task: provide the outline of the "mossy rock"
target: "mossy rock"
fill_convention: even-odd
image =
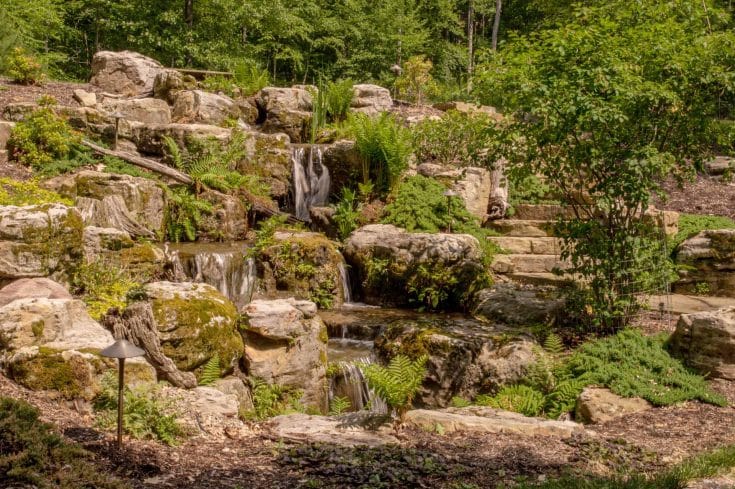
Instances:
[[[42,347],[38,349],[38,354],[10,365],[8,369],[9,376],[18,383],[32,390],[55,391],[63,398],[68,399],[82,398],[90,400],[99,392],[98,372],[104,368],[103,360],[90,353],[84,353],[71,350],[65,351],[59,351]]]
[[[244,346],[242,338],[238,330],[238,313],[235,305],[213,287],[207,284],[158,282],[145,285],[145,290],[151,301],[153,314],[156,321],[164,354],[173,360],[179,370],[200,373],[201,368],[215,355],[219,355],[222,374],[228,373],[243,354]]]

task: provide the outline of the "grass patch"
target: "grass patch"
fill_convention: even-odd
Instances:
[[[690,214],[680,214],[678,225],[678,233],[672,238],[671,249],[675,251],[678,246],[685,240],[694,236],[700,232],[705,230],[724,229],[730,229],[735,228],[735,221],[727,217]]]
[[[8,178],[0,178],[0,206],[13,205],[17,206],[34,205],[53,203],[60,203],[69,206],[74,205],[72,200],[61,196],[55,192],[40,188],[36,180],[24,181],[18,181]]]

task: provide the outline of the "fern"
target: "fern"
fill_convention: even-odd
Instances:
[[[329,82],[326,87],[325,92],[327,113],[330,119],[334,122],[338,122],[344,120],[350,108],[352,100],[354,96],[353,84],[352,80],[347,79],[334,82]]]
[[[577,379],[570,379],[559,382],[553,391],[546,396],[544,402],[544,411],[547,416],[555,419],[563,414],[573,410],[577,399],[586,385],[584,381]]]
[[[544,405],[544,395],[540,392],[526,385],[515,385],[503,387],[496,395],[491,398],[486,398],[485,402],[491,407],[520,413],[526,416],[539,416],[542,412]]]
[[[550,332],[547,336],[544,342],[543,348],[549,353],[554,354],[561,354],[564,350],[564,346],[562,340],[560,336],[552,332]]]
[[[394,410],[398,416],[402,420],[406,412],[411,406],[414,397],[421,386],[426,373],[425,364],[428,358],[426,354],[413,361],[403,355],[398,355],[391,359],[387,367],[376,364],[362,364],[362,369],[369,387],[386,402],[388,406]]]
[[[220,374],[221,364],[220,359],[218,354],[215,354],[204,366],[200,375],[199,380],[199,385],[202,386],[210,385],[220,378]]]
[[[247,419],[252,419],[261,420],[278,415],[299,412],[304,412],[304,407],[300,401],[302,394],[301,390],[275,384],[269,384],[264,381],[259,379],[255,379],[252,386],[253,410],[242,414]]]
[[[167,236],[171,241],[178,242],[183,240],[192,241],[196,240],[198,227],[204,215],[212,212],[212,206],[209,202],[199,199],[186,188],[177,188],[172,190],[167,190],[168,200],[164,218]]]
[[[332,400],[330,404],[330,409],[328,414],[331,416],[339,415],[348,410],[352,406],[348,398],[336,396]]]

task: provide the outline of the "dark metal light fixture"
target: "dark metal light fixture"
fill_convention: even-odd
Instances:
[[[124,375],[125,359],[142,356],[145,354],[145,351],[124,339],[119,339],[112,344],[101,351],[99,354],[105,357],[118,359],[118,409],[117,432],[117,444],[118,450],[122,448],[123,417],[124,389]]]
[[[118,148],[119,123],[120,119],[125,118],[125,114],[124,114],[119,111],[116,111],[110,116],[115,118],[115,124],[114,139],[113,150],[117,150]]]
[[[447,233],[451,233],[451,229],[453,221],[453,217],[451,205],[451,198],[453,197],[460,196],[457,192],[451,189],[447,189],[443,194],[447,199],[447,204],[449,220]]]

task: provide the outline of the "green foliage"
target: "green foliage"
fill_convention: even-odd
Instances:
[[[219,354],[215,352],[215,354],[202,368],[202,370],[199,376],[198,385],[203,386],[210,385],[220,378],[221,364]]]
[[[459,278],[447,267],[442,264],[421,263],[414,268],[409,276],[406,286],[408,292],[410,296],[409,301],[418,303],[421,309],[438,310],[442,306],[449,302],[459,283]]]
[[[32,55],[27,53],[23,48],[17,47],[12,50],[5,63],[5,72],[14,82],[25,85],[38,85],[42,83],[45,78],[45,75],[42,64]]]
[[[450,403],[452,407],[461,408],[470,406],[472,403],[468,400],[462,397],[458,396],[454,396],[450,401]]]
[[[77,154],[83,151],[80,146],[80,135],[73,130],[66,121],[54,113],[51,100],[38,108],[13,127],[8,143],[8,147],[11,158],[38,171],[43,172],[57,160],[70,160]]]
[[[331,400],[330,404],[329,415],[332,416],[336,416],[341,414],[347,411],[351,406],[351,404],[348,398],[336,396]]]
[[[358,219],[360,215],[356,193],[351,189],[343,186],[340,200],[336,203],[333,219],[337,227],[338,236],[341,240],[345,240],[358,226]]]
[[[260,222],[258,228],[255,232],[255,239],[253,245],[248,251],[248,257],[259,258],[264,250],[274,245],[275,243],[274,236],[277,231],[285,227],[287,216],[280,216],[276,215]]]
[[[562,340],[560,336],[552,332],[550,332],[547,336],[544,341],[543,347],[546,352],[553,354],[561,354],[564,350],[564,346]]]
[[[391,114],[383,113],[376,117],[359,114],[349,114],[347,121],[347,129],[350,136],[355,139],[355,147],[362,159],[362,177],[363,183],[373,182],[375,190],[383,194],[387,193],[396,182],[401,174],[408,167],[408,159],[412,151],[410,132],[399,123]]]
[[[513,205],[521,203],[528,204],[558,204],[559,200],[552,198],[552,190],[551,186],[536,175],[511,175],[509,179],[509,189],[510,203]]]
[[[55,192],[40,188],[37,180],[19,181],[4,177],[0,179],[0,205],[13,205],[17,206],[42,204],[51,203],[61,203],[68,206],[73,206],[73,201],[67,198],[62,197]]]
[[[151,179],[157,179],[156,175],[139,167],[126,162],[118,158],[107,156],[105,156],[102,161],[104,165],[104,172],[126,175]]]
[[[177,242],[184,240],[189,241],[196,241],[197,229],[205,213],[210,213],[212,210],[212,206],[209,202],[197,198],[189,189],[182,187],[171,189],[167,189],[167,204],[164,217],[167,237],[172,241]]]
[[[123,489],[128,486],[94,465],[94,459],[92,454],[75,445],[65,442],[61,436],[52,431],[53,427],[39,419],[39,410],[24,401],[0,396],[0,480],[9,487],[36,487],[40,489],[74,489],[82,487],[93,487],[97,489]]]
[[[304,407],[300,401],[302,394],[300,390],[276,384],[268,384],[261,380],[257,379],[253,381],[252,391],[254,410],[242,414],[245,419],[262,420],[279,415],[300,412],[304,412]]]
[[[416,156],[419,162],[435,162],[439,164],[463,167],[470,166],[491,167],[496,159],[500,135],[495,122],[488,114],[478,112],[466,113],[453,110],[448,112],[439,120],[426,119],[412,128],[413,145]]]
[[[159,385],[150,384],[142,384],[133,387],[124,389],[124,406],[123,419],[125,431],[134,438],[158,440],[170,445],[175,445],[185,434],[184,430],[177,420],[179,416],[171,401],[162,398]],[[97,412],[96,422],[100,427],[110,430],[116,426],[117,418],[117,401],[118,389],[117,376],[115,372],[111,371],[105,374],[101,381],[102,390],[94,402],[94,407]]]
[[[345,79],[328,83],[324,88],[326,101],[326,111],[329,118],[332,122],[340,122],[345,119],[349,111],[354,94],[353,85],[353,81],[349,79]]]
[[[311,89],[309,90],[312,96],[312,111],[310,125],[310,141],[312,144],[316,142],[320,131],[324,128],[327,122],[328,108],[328,102],[326,90],[322,84],[318,89]]]
[[[72,279],[75,294],[81,295],[91,317],[98,320],[106,314],[113,307],[123,309],[127,303],[128,292],[140,287],[139,283],[129,272],[101,259],[87,263],[83,263],[75,269]]]
[[[428,359],[425,355],[414,360],[402,355],[397,355],[392,358],[387,366],[376,364],[363,364],[361,367],[369,387],[373,389],[378,396],[382,398],[397,415],[402,421],[405,414],[411,407],[413,399],[420,388],[426,373],[425,363]]]
[[[692,214],[680,214],[678,224],[678,232],[671,240],[669,245],[672,252],[675,252],[677,247],[684,241],[689,238],[694,236],[700,232],[705,230],[728,229],[735,228],[735,221],[729,218],[721,216],[698,215]]]
[[[529,416],[536,416],[540,415],[544,404],[544,398],[543,394],[530,387],[523,385],[505,386],[494,396],[486,400],[487,405],[494,408],[517,412]]]
[[[402,72],[395,82],[395,86],[399,96],[420,105],[424,102],[426,98],[435,95],[438,90],[435,82],[431,74],[433,63],[423,55],[418,55],[410,58],[404,63]]]

